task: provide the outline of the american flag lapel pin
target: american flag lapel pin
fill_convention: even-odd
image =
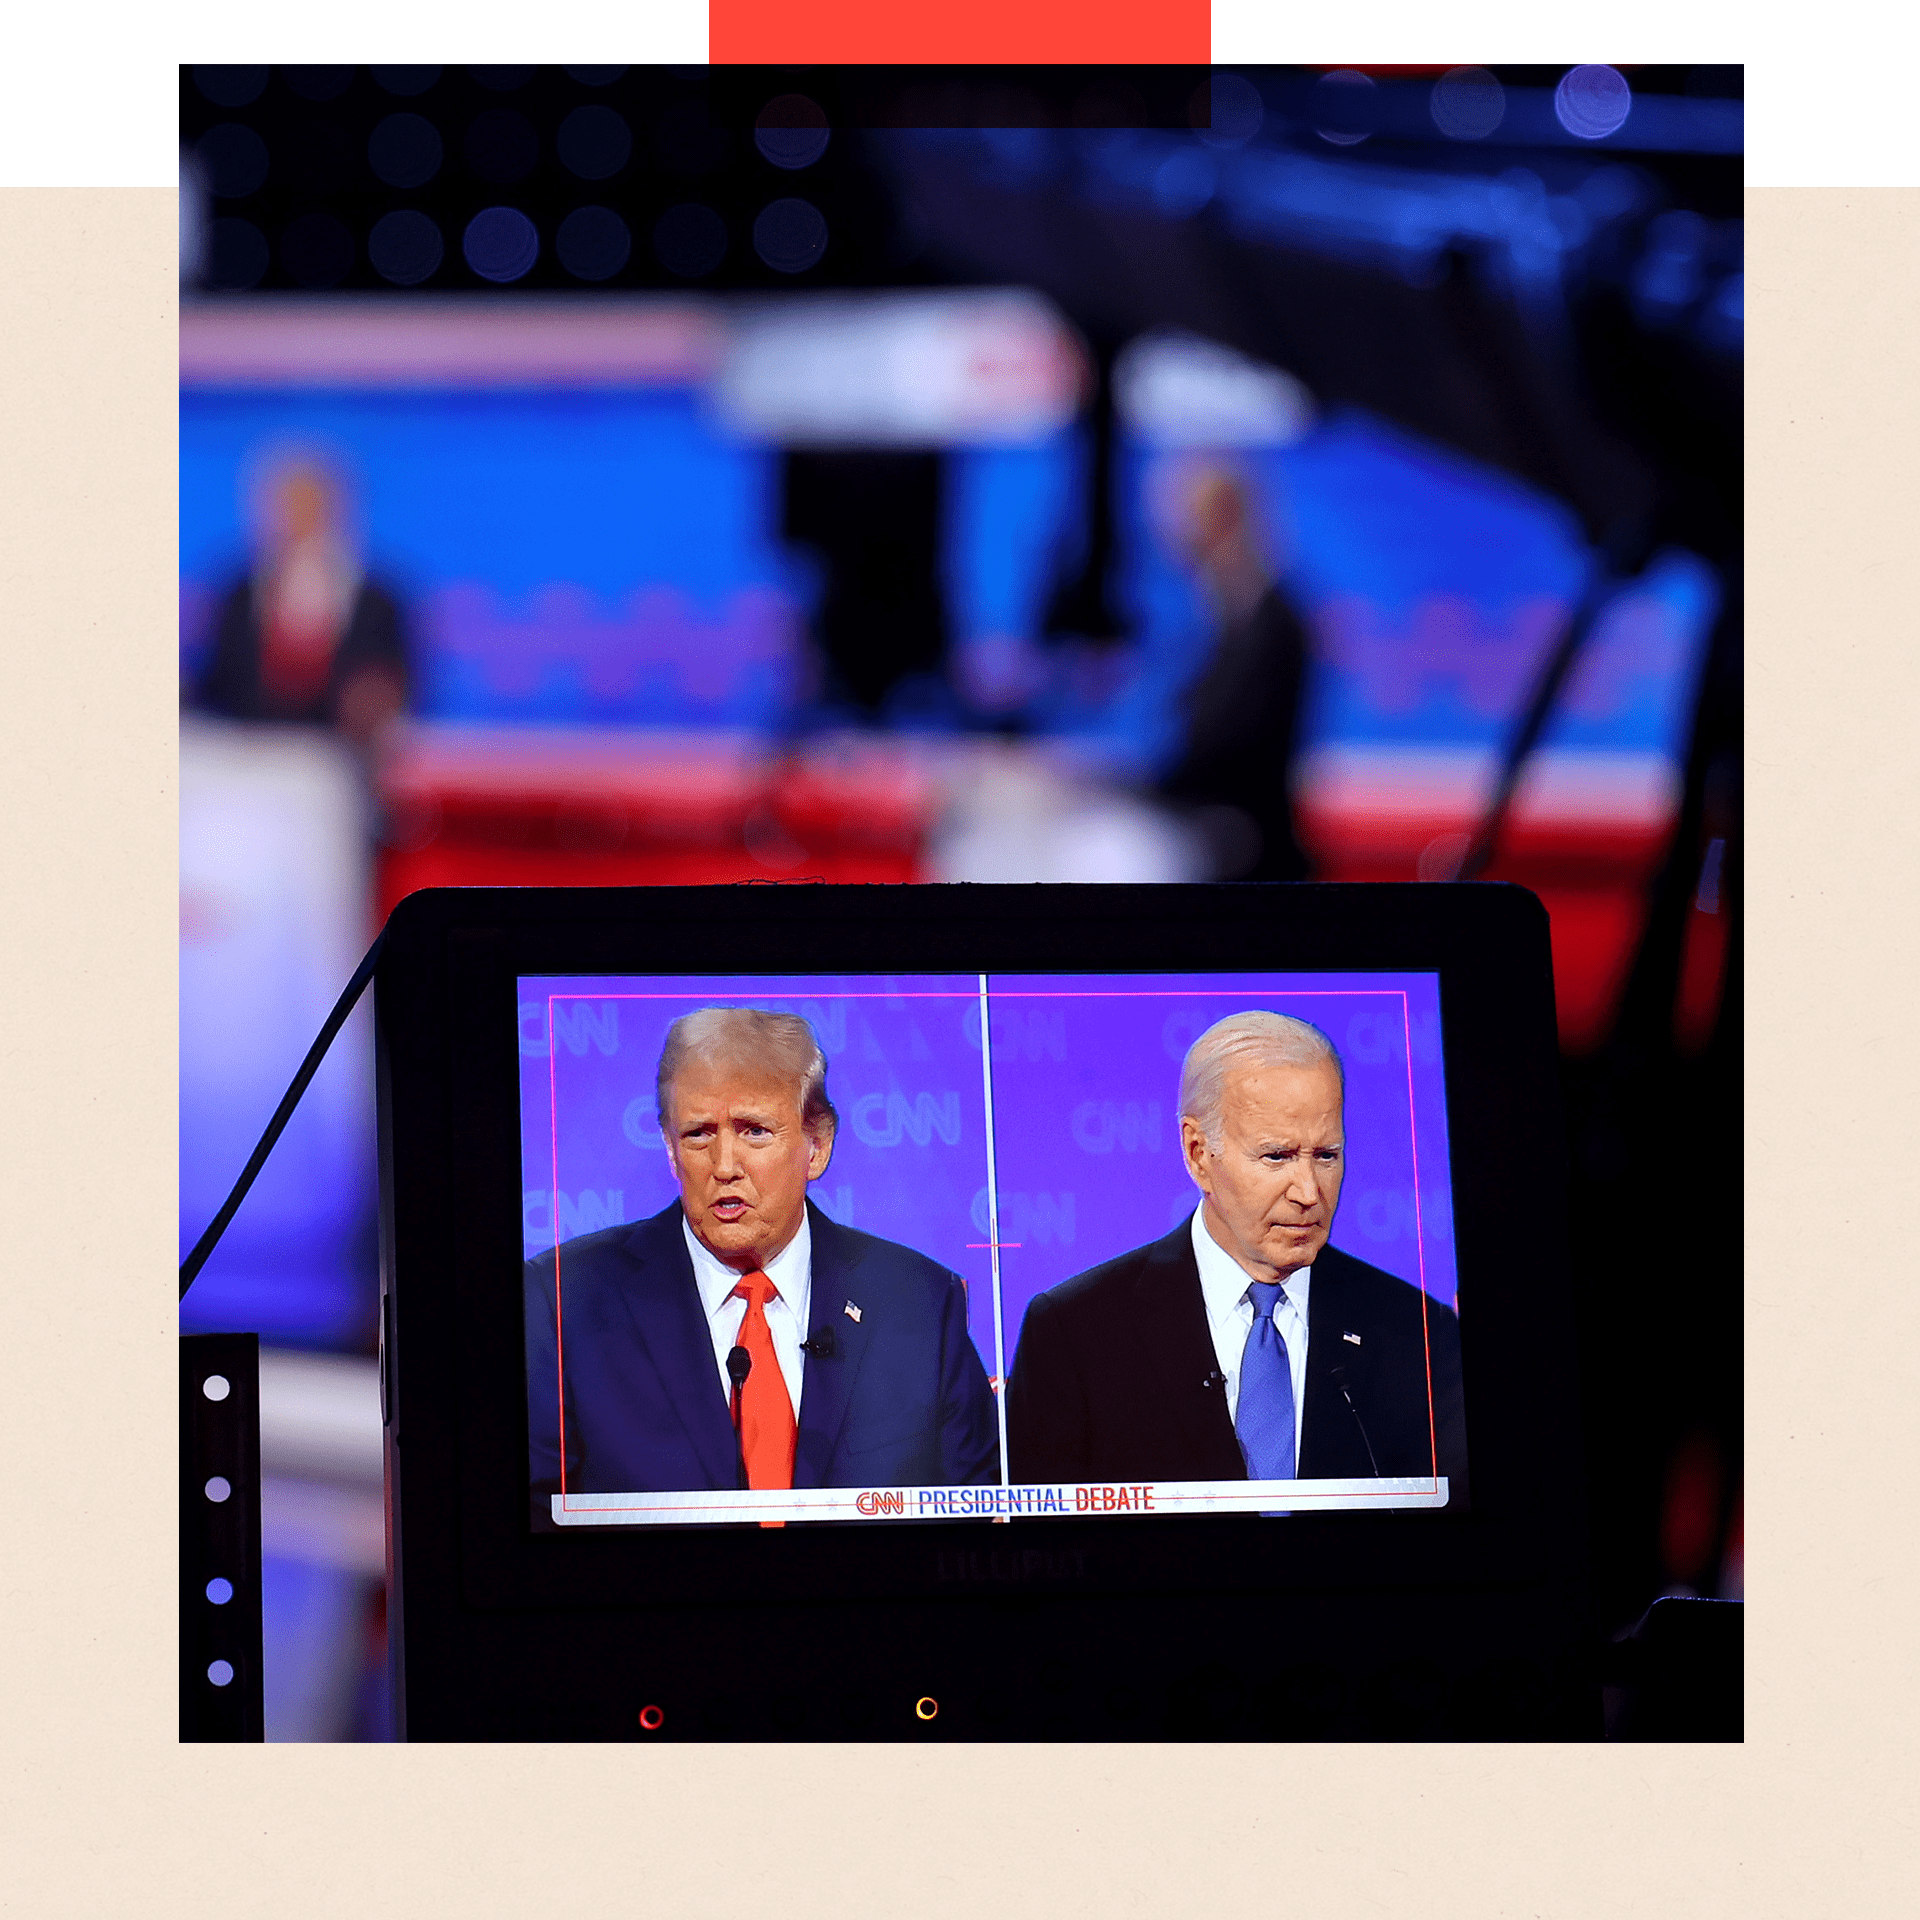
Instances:
[[[1343,1333],[1343,1340],[1357,1346],[1362,1344],[1361,1335],[1349,1331]]]
[[[857,1324],[862,1320],[862,1310],[849,1299],[843,1309],[846,1316]]]

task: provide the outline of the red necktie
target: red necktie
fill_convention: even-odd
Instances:
[[[740,1392],[741,1441],[749,1489],[791,1489],[796,1439],[796,1420],[765,1315],[767,1300],[777,1297],[777,1289],[765,1273],[757,1270],[742,1278],[732,1294],[748,1302],[736,1342],[750,1355],[752,1366]]]

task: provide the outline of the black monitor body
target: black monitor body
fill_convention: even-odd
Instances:
[[[1583,1503],[1548,921],[1532,894],[1501,886],[792,886],[612,890],[444,890],[411,895],[393,914],[377,981],[383,1257],[382,1348],[389,1514],[389,1599],[397,1730],[408,1739],[1598,1737],[1600,1700],[1585,1587]],[[856,1524],[537,1528],[529,1518],[518,983],[531,976],[1243,973],[1247,971],[1430,971],[1439,981],[1471,1492],[1470,1510],[1025,1516]]]

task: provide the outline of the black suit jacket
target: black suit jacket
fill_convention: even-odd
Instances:
[[[1014,1482],[1225,1480],[1248,1477],[1219,1377],[1188,1221],[1161,1240],[1111,1260],[1035,1297],[1026,1311],[1007,1391],[1008,1448]],[[1451,1477],[1450,1506],[1465,1505],[1465,1452],[1457,1318],[1415,1287],[1328,1245],[1313,1263],[1309,1300],[1306,1386],[1298,1478],[1427,1476],[1436,1470]]]
[[[557,1316],[554,1250],[526,1262],[524,1282],[531,1478],[536,1497],[561,1490],[562,1436],[558,1354],[565,1355],[564,1442],[567,1492],[688,1491],[736,1486],[736,1441],[676,1202],[647,1220],[577,1237],[558,1248],[560,1291]],[[996,1408],[967,1329],[965,1290],[958,1276],[909,1248],[838,1225],[809,1203],[812,1241],[810,1335],[830,1328],[835,1352],[805,1356],[794,1471],[795,1487],[937,1485],[996,1481],[999,1467]]]
[[[244,576],[224,593],[214,617],[212,646],[191,688],[191,703],[203,710],[251,721],[276,720],[315,724],[335,722],[342,683],[357,669],[372,664],[390,665],[409,678],[409,652],[401,610],[394,596],[375,582],[363,578],[331,662],[326,686],[302,707],[277,707],[268,700],[261,678],[263,640],[253,579]]]

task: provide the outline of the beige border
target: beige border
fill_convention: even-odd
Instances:
[[[15,1477],[6,1551],[0,1882],[20,1914],[530,1915],[590,1897],[591,1911],[731,1920],[744,1912],[908,1916],[1278,1913],[1533,1916],[1894,1914],[1914,1910],[1911,1539],[1903,1518],[1920,1349],[1906,1243],[1888,1217],[1913,1195],[1915,1043],[1885,942],[1909,930],[1916,834],[1915,519],[1920,483],[1920,192],[1780,190],[1751,198],[1753,1028],[1767,1037],[1791,1008],[1794,1041],[1759,1045],[1752,1062],[1755,1249],[1755,1364],[1750,1740],[1744,1749],[1087,1749],[945,1750],[181,1749],[173,1738],[172,1460],[174,573],[174,222],[168,194],[54,189],[1,194],[4,460],[0,488],[9,696],[0,706],[7,1002],[5,1167],[15,1282],[0,1419]],[[1648,1177],[1683,1177],[1684,1148],[1654,1131]]]

